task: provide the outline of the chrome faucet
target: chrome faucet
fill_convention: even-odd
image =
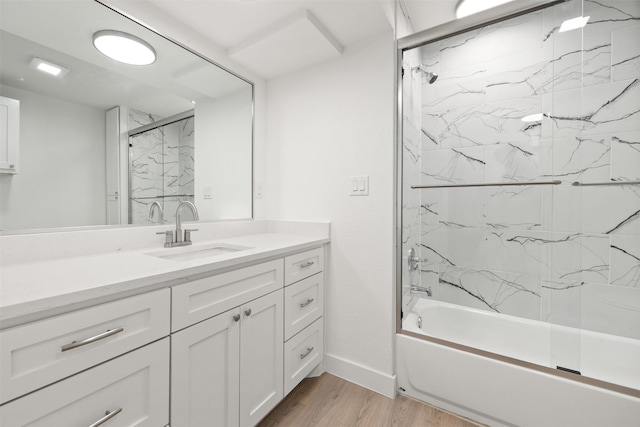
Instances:
[[[159,211],[158,212],[158,223],[162,223],[163,221],[163,209],[161,205],[158,201],[154,201],[150,206],[148,214],[148,219],[152,221],[153,221],[153,215],[155,210]]]
[[[199,220],[199,216],[197,208],[192,202],[186,201],[182,201],[178,206],[176,210],[176,227],[175,234],[171,229],[163,232],[157,232],[156,234],[165,234],[165,240],[164,247],[168,248],[173,247],[190,245],[192,244],[191,237],[191,232],[199,230],[195,229],[184,229],[184,235],[181,225],[181,209],[186,206],[191,210],[194,220]]]

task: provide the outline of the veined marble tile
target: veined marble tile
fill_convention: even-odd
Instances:
[[[163,118],[161,116],[141,111],[133,108],[128,108],[128,129],[131,130],[157,121]]]
[[[443,73],[439,73],[437,81],[431,84],[425,81],[422,89],[423,108],[427,111],[434,112],[443,111],[449,108],[463,106],[478,105],[486,102],[487,71],[485,64],[479,64],[466,67],[462,69],[453,70]]]
[[[547,257],[550,261],[545,276],[552,280],[578,282],[608,283],[609,277],[609,249],[610,241],[609,236],[601,235],[587,235],[576,233],[550,233],[546,249],[550,251]]]
[[[452,188],[452,189],[440,189],[439,212],[438,220],[443,225],[455,228],[476,228],[485,227],[486,221],[487,188]]]
[[[487,203],[487,213],[486,220],[487,226],[495,230],[509,229],[514,230],[541,230],[542,226],[542,202],[543,188],[534,186],[499,187],[490,191]]]
[[[541,320],[557,325],[567,326],[575,328],[580,328],[581,324],[581,298],[583,282],[557,281],[543,280],[541,294],[542,301],[541,306]]]
[[[587,283],[582,287],[581,300],[581,327],[588,330],[605,333],[636,339],[640,339],[640,287],[635,288],[605,285],[591,284]]]
[[[546,152],[550,147],[550,141],[535,141],[501,144],[487,146],[487,152],[486,157],[487,161],[486,178],[487,182],[524,182],[538,179],[544,175],[544,161],[550,157]]]
[[[553,159],[552,164],[552,177],[567,183],[571,183],[575,181],[588,181],[592,182],[603,181],[608,181],[611,173],[611,146],[609,136],[595,136],[591,137],[560,138],[553,141],[552,150],[552,155]]]
[[[488,62],[502,57],[509,56],[524,50],[532,50],[543,46],[539,36],[542,32],[543,16],[542,12],[537,12],[491,25],[446,39],[440,42],[440,68],[443,74],[450,70],[459,70],[472,65]]]
[[[484,268],[485,262],[485,230],[481,228],[472,228],[460,227],[456,225],[447,225],[438,229],[437,234],[439,234],[436,244],[441,246],[435,248],[441,259],[441,266],[456,266],[468,268],[480,269]]]
[[[484,147],[471,147],[467,148],[453,149],[430,151],[422,160],[422,185],[465,183],[472,183],[483,182],[485,175],[485,167],[486,167]]]
[[[615,181],[636,181],[640,180],[640,130],[633,132],[626,132],[614,133],[611,138],[611,161],[612,165],[611,170],[611,179]]]
[[[587,233],[596,233],[612,235],[621,234],[640,235],[640,186],[627,186],[583,187],[575,189],[581,192],[582,230]]]
[[[415,190],[420,192],[420,210],[421,224],[425,226],[439,225],[440,211],[440,193],[447,190],[435,189],[425,189],[423,190]]]
[[[611,275],[610,284],[615,285],[629,287],[634,287],[640,289],[640,236],[614,235],[611,238]]]
[[[442,119],[440,113],[431,113],[427,111],[424,111],[421,118],[421,124],[422,152],[440,149],[440,143],[439,145],[441,129],[446,126]]]
[[[479,309],[507,314],[538,320],[540,316],[540,280],[528,275],[512,273],[497,272],[447,266],[440,273],[438,291],[438,296],[440,300]]]
[[[588,22],[584,29],[584,35],[588,37],[594,34],[609,33],[628,27],[637,26],[640,19],[640,3],[635,0],[620,0],[616,1],[602,0],[585,0],[583,16],[591,16]]]
[[[552,242],[549,233],[537,231],[518,231],[506,230],[499,230],[487,231],[486,252],[486,269],[494,271],[501,271],[527,274],[536,277],[542,277],[548,270],[550,264],[548,246]]]
[[[512,99],[500,102],[471,107],[464,107],[448,110],[441,115],[444,126],[441,130],[439,140],[442,148],[453,148],[471,146],[490,145],[500,143],[513,143],[537,140],[541,139],[542,134],[540,122],[523,122],[521,118],[542,112],[542,97],[529,97],[528,98]]]
[[[638,130],[638,122],[640,115],[640,79],[602,85],[598,85],[581,89],[558,92],[554,94],[553,101],[544,100],[545,112],[550,104],[552,104],[550,116],[553,126],[553,136],[559,138],[585,137],[589,135],[595,135]],[[581,111],[576,111],[576,106],[581,106]]]
[[[552,186],[543,188],[543,230],[549,231],[577,233],[582,231],[582,194],[579,188],[562,184],[564,185]]]
[[[625,28],[611,33],[612,41],[614,48],[611,60],[612,67],[613,81],[621,81],[631,79],[637,79],[640,75],[640,43],[637,42],[640,40],[640,25],[633,27]],[[640,16],[636,22],[640,23]]]

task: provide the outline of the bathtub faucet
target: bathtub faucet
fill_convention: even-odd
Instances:
[[[422,294],[427,296],[430,297],[432,296],[432,291],[430,287],[423,287],[415,285],[411,285],[410,290],[411,293],[416,294]]]

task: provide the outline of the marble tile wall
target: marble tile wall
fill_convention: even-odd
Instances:
[[[131,150],[131,211],[133,224],[151,223],[148,217],[149,207],[156,200],[160,202],[163,207],[163,222],[174,222],[175,212],[180,201],[187,200],[193,202],[194,182],[194,119],[190,118],[139,134],[130,138]],[[162,118],[133,109],[129,109],[129,125],[131,129],[155,122]],[[159,196],[176,196],[174,197],[157,197]]]
[[[426,69],[440,74],[434,85],[422,80],[418,122],[411,121],[412,110],[404,115],[404,197],[407,201],[403,231],[420,237],[419,242],[403,235],[403,243],[420,249],[421,265],[420,285],[432,287],[434,298],[480,309],[640,339],[640,185],[576,187],[571,182],[640,181],[640,1],[580,1],[574,0],[534,13],[468,32],[418,48],[420,61]],[[561,185],[409,190],[407,185],[527,181],[560,179]],[[591,16],[585,28],[559,33],[561,22],[580,15]],[[538,114],[538,120],[522,121],[524,117]],[[414,176],[417,163],[421,171],[419,180]],[[421,138],[418,149],[416,135]]]

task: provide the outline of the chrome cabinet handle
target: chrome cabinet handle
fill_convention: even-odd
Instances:
[[[90,427],[97,427],[103,424],[108,421],[112,418],[114,417],[122,411],[122,407],[117,409],[111,412],[107,411],[104,417],[101,418],[94,423],[89,426]]]
[[[307,301],[303,303],[300,303],[300,308],[303,308],[312,303],[314,300],[312,297],[311,299],[307,299]]]
[[[252,312],[251,309],[247,309],[246,311],[245,309],[245,314],[246,316],[250,316]]]
[[[300,265],[300,269],[301,268],[303,269],[311,266],[314,265],[315,262],[313,261],[310,261],[306,262]]]
[[[308,347],[304,353],[300,354],[300,358],[301,360],[307,357],[314,349],[314,347]]]
[[[236,322],[238,322],[240,319],[240,314],[237,314],[233,316],[233,320]]]
[[[74,341],[71,343],[62,346],[61,349],[62,352],[66,351],[86,345],[87,345],[114,335],[124,331],[125,330],[121,327],[112,329],[102,333],[90,338],[80,341]]]

